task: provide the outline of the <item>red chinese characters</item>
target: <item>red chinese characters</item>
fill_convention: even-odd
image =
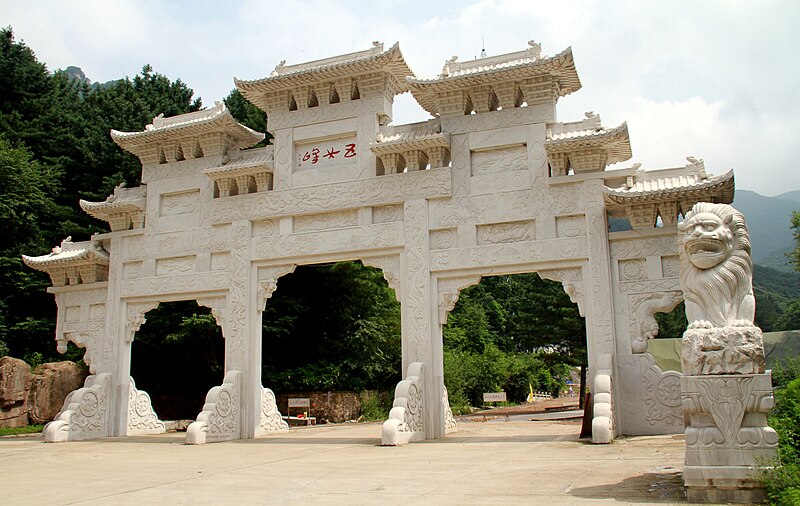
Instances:
[[[338,160],[344,158],[352,158],[357,156],[356,147],[356,143],[348,143],[343,145],[334,145],[325,147],[324,150],[318,147],[314,147],[309,150],[304,152],[300,158],[299,165],[304,165],[308,163],[312,165],[316,165],[324,162]]]

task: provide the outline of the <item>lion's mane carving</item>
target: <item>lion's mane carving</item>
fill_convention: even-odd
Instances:
[[[753,326],[755,303],[752,287],[752,266],[750,238],[743,215],[730,205],[701,202],[696,204],[679,224],[680,284],[684,294],[687,320],[690,328],[706,328],[732,326]]]

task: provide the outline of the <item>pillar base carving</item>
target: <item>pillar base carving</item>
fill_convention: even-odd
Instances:
[[[130,379],[128,411],[127,436],[136,435],[160,434],[166,431],[164,423],[159,420],[152,406],[151,399],[148,393],[141,390],[137,390],[133,378]]]
[[[397,446],[425,439],[425,434],[423,424],[424,402],[423,391],[423,363],[415,362],[409,365],[406,378],[397,384],[394,402],[388,418],[384,423],[382,429],[382,445],[389,446]]]
[[[84,386],[70,393],[67,397],[60,413],[44,427],[43,434],[46,442],[59,442],[94,439],[109,436],[108,417],[109,396],[111,388],[111,373],[103,373],[96,375],[91,375],[86,378]]]
[[[264,436],[269,434],[285,432],[289,431],[289,425],[282,417],[277,407],[276,400],[274,393],[271,389],[262,387],[261,396],[261,408],[259,414],[259,422],[256,428],[256,437]]]
[[[757,477],[758,471],[777,458],[778,435],[767,423],[767,414],[774,405],[772,391],[771,374],[682,376],[681,380],[683,407],[687,425],[685,430],[686,448],[684,480],[690,502],[758,502],[763,499],[763,492]]]
[[[241,388],[240,371],[230,370],[225,375],[222,385],[213,387],[208,393],[203,408],[196,421],[188,426],[186,438],[186,444],[204,444],[208,442],[215,442],[232,440],[241,438],[240,423],[241,419],[240,410]]]

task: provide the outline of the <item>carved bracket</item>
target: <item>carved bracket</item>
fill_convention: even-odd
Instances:
[[[240,429],[241,417],[239,408],[241,395],[240,378],[241,373],[237,370],[231,370],[226,373],[222,385],[213,387],[207,394],[205,403],[195,422],[188,426],[186,440],[186,444],[204,444],[208,442],[216,442],[236,439],[240,438]]]
[[[54,420],[46,425],[43,431],[45,442],[60,442],[108,437],[109,433],[107,410],[111,383],[111,373],[103,373],[98,375],[92,375],[86,378],[84,386],[70,393],[67,397],[61,410]]]
[[[196,298],[197,305],[210,308],[217,324],[222,328],[224,337],[226,334],[226,324],[225,315],[227,304],[227,297],[223,295],[221,296]]]
[[[401,302],[401,278],[400,274],[401,270],[400,255],[387,255],[378,257],[370,257],[361,259],[362,263],[365,265],[381,269],[384,277],[390,287],[394,290],[397,300]]]
[[[259,275],[258,290],[258,307],[262,312],[265,307],[267,301],[277,289],[277,282],[280,277],[294,272],[297,266],[293,264],[289,265],[285,265],[259,268],[258,277]]]
[[[543,279],[547,279],[561,282],[564,289],[572,302],[577,304],[580,316],[585,317],[585,302],[583,280],[581,268],[566,268],[564,269],[557,269],[537,271],[538,275]]]
[[[382,445],[389,446],[397,446],[424,439],[425,435],[423,424],[424,405],[423,396],[422,377],[424,366],[419,362],[415,362],[409,365],[406,378],[397,384],[394,402],[388,418],[384,423],[382,429]]]
[[[658,312],[668,312],[672,310],[684,299],[681,291],[671,291],[642,294],[629,295],[631,344],[633,353],[642,353],[646,351],[648,341],[658,335],[659,327],[654,315]]]
[[[438,279],[439,315],[439,324],[443,325],[447,323],[447,318],[449,313],[454,307],[459,297],[461,290],[465,288],[476,284],[480,282],[481,276],[479,275],[464,276],[451,278],[442,278]]]
[[[126,343],[132,343],[135,334],[146,321],[145,315],[149,311],[158,307],[159,303],[158,301],[149,301],[151,302],[133,303],[128,303],[126,307],[127,317],[125,340]]]

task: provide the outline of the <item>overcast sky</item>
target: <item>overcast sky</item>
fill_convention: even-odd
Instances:
[[[73,65],[81,67],[91,80],[103,82],[138,73],[144,64],[151,64],[157,72],[185,81],[208,107],[232,90],[234,76],[251,80],[267,76],[281,59],[291,64],[369,48],[374,39],[385,43],[386,49],[397,40],[410,67],[422,78],[438,75],[445,60],[457,54],[462,61],[479,56],[483,41],[488,56],[525,49],[530,39],[540,42],[545,55],[553,55],[571,45],[583,89],[559,101],[558,116],[561,121],[580,120],[586,110],[598,112],[607,128],[628,121],[634,158],[611,168],[622,168],[639,161],[645,169],[683,166],[687,155],[705,159],[707,170],[717,175],[733,167],[738,187],[771,196],[800,188],[800,17],[800,1],[563,1],[503,0],[453,1],[381,0],[376,2],[263,0],[227,1],[105,0],[41,1],[0,0],[0,24],[13,27],[17,40],[23,40],[51,70]],[[407,94],[396,98],[394,124],[418,121],[428,117]]]

